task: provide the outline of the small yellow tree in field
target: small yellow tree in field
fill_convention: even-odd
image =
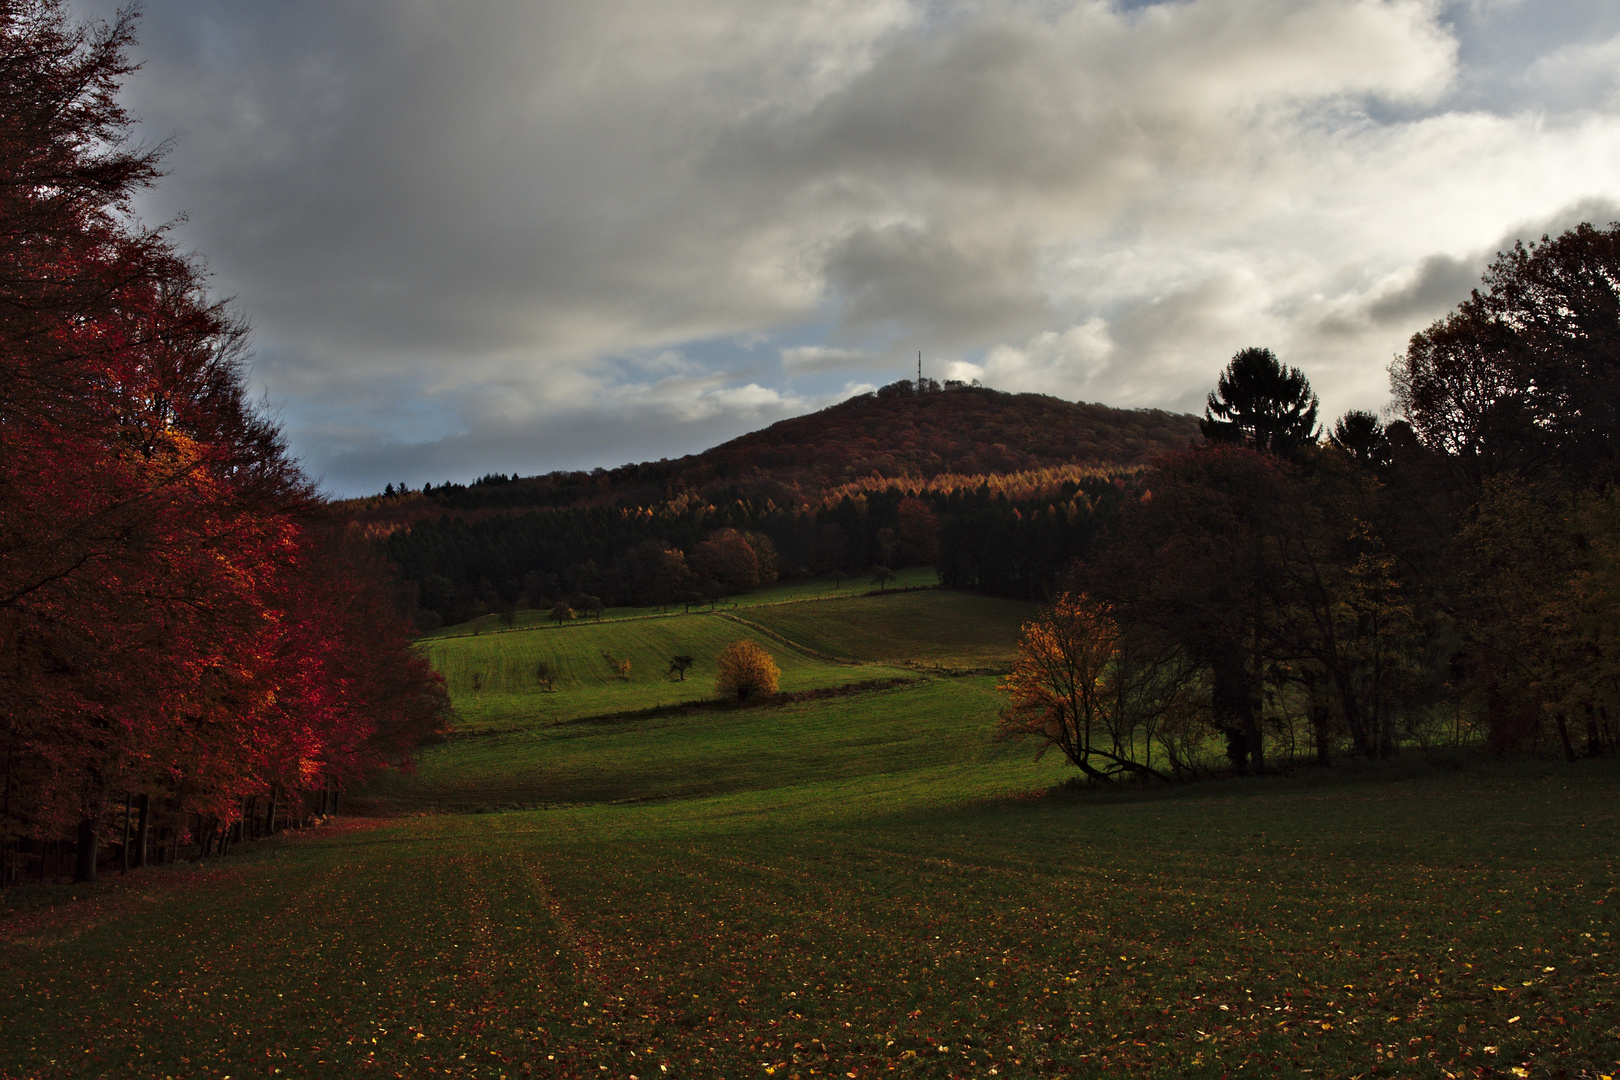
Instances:
[[[752,698],[771,696],[777,690],[780,670],[770,654],[752,641],[740,640],[726,647],[717,658],[717,692],[721,697],[735,698],[740,704]]]

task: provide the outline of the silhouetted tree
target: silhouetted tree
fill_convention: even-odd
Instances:
[[[1554,466],[1572,476],[1604,481],[1620,474],[1620,258],[1620,222],[1600,230],[1587,223],[1556,237],[1500,253],[1483,276],[1482,285],[1450,315],[1413,337],[1407,352],[1390,370],[1397,403],[1424,444],[1455,457],[1473,484],[1505,471],[1540,471]]]
[[[1362,410],[1351,410],[1343,415],[1335,424],[1328,437],[1331,444],[1349,455],[1364,467],[1377,471],[1386,469],[1392,464],[1392,452],[1388,436],[1377,414]]]
[[[1251,347],[1238,351],[1219,377],[1216,390],[1209,395],[1201,430],[1208,441],[1245,444],[1287,458],[1302,446],[1316,442],[1319,432],[1316,426],[1319,403],[1302,371],[1282,364],[1270,349]]]

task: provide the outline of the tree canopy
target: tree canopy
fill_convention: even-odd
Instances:
[[[248,341],[243,319],[209,294],[201,265],[176,250],[164,229],[142,229],[129,214],[133,198],[157,176],[158,152],[133,147],[117,96],[136,19],[128,10],[109,25],[74,26],[53,0],[13,0],[0,6],[0,747],[0,887],[15,843],[77,833],[81,874],[93,874],[96,842],[108,807],[133,795],[156,802],[167,827],[209,836],[248,813],[252,800],[347,783],[379,764],[406,760],[419,737],[442,724],[448,708],[441,681],[408,649],[405,606],[375,553],[330,518],[285,448],[278,427],[249,402],[243,376]]]
[[[1461,476],[1475,488],[1488,477],[1508,472],[1543,472],[1554,468],[1569,476],[1605,484],[1620,474],[1620,261],[1619,222],[1603,230],[1586,223],[1563,234],[1500,253],[1483,276],[1482,285],[1451,314],[1416,335],[1390,371],[1396,403],[1421,442],[1455,461]]]
[[[1301,370],[1284,365],[1269,348],[1249,347],[1238,351],[1218,378],[1216,390],[1209,394],[1201,430],[1208,441],[1248,444],[1261,450],[1285,457],[1318,439],[1317,416],[1320,403]]]

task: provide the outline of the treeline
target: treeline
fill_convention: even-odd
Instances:
[[[201,268],[177,251],[164,231],[139,228],[128,215],[131,199],[157,177],[158,155],[127,143],[129,120],[115,101],[134,27],[132,14],[91,29],[69,26],[60,5],[44,0],[0,2],[0,838],[0,887],[47,870],[47,856],[71,850],[77,879],[94,879],[100,850],[113,841],[125,865],[185,843],[220,852],[234,836],[330,807],[334,792],[379,764],[406,761],[418,739],[441,726],[448,707],[441,680],[408,649],[408,608],[374,549],[325,511],[285,450],[278,428],[249,404],[243,383],[245,326],[228,308],[208,298]]]
[[[874,567],[937,566],[944,585],[1038,598],[1051,595],[1071,561],[1084,555],[1099,527],[1116,514],[1136,472],[1070,469],[1005,477],[964,478],[960,486],[901,482],[794,508],[738,497],[716,504],[680,499],[649,506],[590,506],[472,519],[445,515],[387,535],[382,550],[416,588],[423,629],[520,607],[546,609],[569,598],[598,597],[610,606],[692,604],[746,591],[782,578],[863,573]]]
[[[1383,758],[1405,745],[1476,741],[1497,752],[1589,757],[1613,755],[1620,744],[1620,297],[1620,227],[1583,227],[1497,256],[1479,289],[1452,314],[1417,335],[1391,369],[1397,419],[1387,425],[1368,412],[1347,413],[1320,441],[1316,400],[1304,375],[1261,348],[1239,352],[1210,396],[1203,427],[1209,445],[1159,460],[1089,557],[1073,569],[1065,593],[1028,632],[1002,732],[1046,738],[1092,775],[1169,775],[1192,768],[1194,752],[1213,732],[1238,772],[1265,772],[1275,752],[1327,762],[1337,753]]]

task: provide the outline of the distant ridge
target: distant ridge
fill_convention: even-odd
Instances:
[[[1138,465],[1200,439],[1198,417],[1152,409],[1121,409],[1100,404],[1076,403],[1045,395],[957,385],[918,393],[913,382],[903,381],[802,416],[786,419],[691,456],[590,471],[560,472],[524,478],[493,473],[469,485],[448,484],[392,497],[349,500],[344,506],[358,520],[386,532],[446,513],[459,517],[477,517],[550,507],[621,504],[655,505],[677,496],[769,498],[782,503],[814,498],[840,486],[869,478],[926,479],[944,474],[997,475],[1079,463],[1115,467]]]
[[[787,419],[674,463],[683,472],[735,477],[763,473],[802,489],[824,489],[864,476],[927,478],[942,473],[999,474],[1073,463],[1140,465],[1167,451],[1182,449],[1200,436],[1198,417],[1155,410],[1125,410],[1100,404],[1074,403],[1042,394],[1013,394],[980,387],[962,387],[918,393],[908,381],[803,416]]]

